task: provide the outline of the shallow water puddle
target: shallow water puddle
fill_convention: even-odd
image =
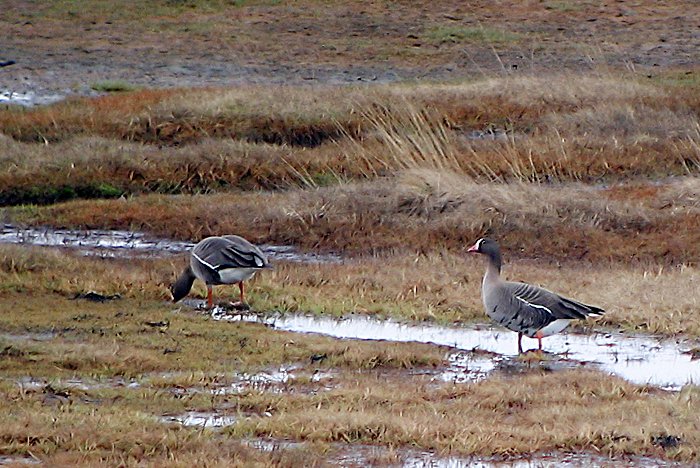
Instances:
[[[31,390],[36,391],[48,388],[65,389],[76,389],[84,391],[106,388],[138,388],[142,385],[136,380],[126,380],[122,378],[112,378],[100,380],[87,380],[74,378],[65,380],[55,379],[44,379],[32,377],[24,377],[15,381],[24,391]]]
[[[297,449],[303,449],[305,446],[303,442],[297,442],[284,440],[256,438],[257,439],[249,439],[243,441],[245,444],[262,452],[270,452],[282,450]]]
[[[11,90],[4,89],[0,91],[0,104],[13,104],[27,107],[50,104],[57,102],[65,98],[66,97],[58,94],[38,94],[32,91],[24,93],[11,91]]]
[[[602,455],[584,452],[580,453],[558,453],[536,454],[527,458],[508,460],[499,460],[495,458],[478,458],[442,457],[430,452],[426,452],[404,458],[400,466],[404,468],[462,468],[466,467],[475,468],[531,468],[554,467],[642,467],[681,466],[683,465],[663,460],[655,459],[650,457],[632,456],[624,458],[609,458]]]
[[[78,230],[35,228],[19,228],[15,226],[4,224],[0,233],[0,243],[69,248],[78,249],[82,254],[87,255],[106,257],[158,257],[181,254],[191,249],[193,243],[146,236],[144,233],[118,230]],[[333,254],[303,253],[290,246],[279,246],[263,244],[259,246],[264,253],[274,260],[279,260],[304,263],[337,263],[343,261],[341,256]]]
[[[476,372],[477,376],[490,372],[503,357],[517,356],[517,335],[513,332],[487,326],[456,328],[431,325],[409,325],[390,320],[379,320],[364,316],[352,316],[339,320],[328,318],[299,315],[282,315],[262,318],[256,315],[230,315],[217,308],[212,314],[214,319],[233,321],[260,321],[281,330],[305,333],[316,333],[340,338],[432,343],[469,351],[486,351],[500,355],[495,357],[477,357],[456,353],[450,356],[451,367],[444,375],[444,380],[459,380],[460,369]],[[691,355],[683,352],[698,344],[616,333],[612,334],[595,333],[590,335],[570,334],[554,335],[543,340],[545,351],[558,355],[557,361],[564,360],[567,364],[579,366],[593,365],[600,369],[619,376],[637,384],[649,384],[676,391],[686,384],[700,384],[700,360],[693,360]],[[523,344],[525,349],[536,347],[536,340],[525,338]]]
[[[0,455],[0,465],[32,465],[41,464],[41,460],[27,456],[20,456]]]
[[[438,375],[439,380],[446,382],[458,383],[462,383],[479,381],[487,377],[489,373],[497,367],[499,358],[494,356],[485,356],[470,352],[461,352],[451,353],[448,357],[448,368]]]
[[[0,243],[72,248],[77,249],[86,255],[109,256],[158,256],[181,253],[192,247],[192,243],[153,238],[149,238],[143,233],[114,230],[73,230],[29,228],[24,229],[9,225],[4,225],[0,237]]]
[[[313,393],[330,390],[334,385],[333,380],[335,373],[331,371],[308,370],[299,364],[283,365],[275,369],[269,369],[255,373],[235,373],[220,375],[208,382],[198,381],[182,382],[191,374],[184,372],[171,372],[156,374],[144,381],[143,386],[153,386],[157,388],[168,388],[170,392],[182,395],[193,393],[208,393],[219,396],[224,395],[233,395],[251,391],[279,394],[287,393]]]
[[[235,416],[227,415],[223,415],[213,412],[190,411],[179,415],[165,415],[160,418],[161,421],[169,423],[178,423],[184,426],[210,428],[220,428],[232,425],[238,420]]]
[[[43,332],[39,333],[26,333],[20,334],[0,333],[0,340],[3,340],[17,342],[26,342],[31,341],[40,342],[44,342],[53,340],[58,335],[54,332]]]
[[[245,373],[238,375],[236,381],[229,385],[216,388],[211,390],[211,393],[215,395],[221,395],[241,393],[249,389],[279,393],[283,393],[283,385],[293,380],[297,377],[292,373],[296,367],[280,367],[279,370],[263,372],[252,374]]]
[[[682,464],[643,456],[609,457],[599,454],[587,452],[567,453],[556,452],[546,453],[537,453],[523,458],[507,459],[496,457],[458,456],[443,455],[428,451],[422,451],[407,447],[390,449],[386,447],[361,444],[352,444],[330,443],[327,464],[347,467],[386,466],[408,468],[500,468],[583,467],[593,466],[600,467],[639,467],[682,466]],[[263,452],[269,452],[289,450],[307,450],[308,446],[302,442],[274,439],[257,438],[243,441],[245,444]]]

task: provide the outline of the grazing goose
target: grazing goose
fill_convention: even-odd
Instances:
[[[604,309],[584,304],[561,296],[545,289],[525,283],[504,281],[500,275],[502,261],[499,245],[489,238],[481,238],[467,252],[486,255],[488,262],[482,285],[482,297],[486,313],[492,320],[505,327],[518,333],[518,352],[523,353],[521,340],[523,335],[538,339],[538,348],[542,351],[542,338],[559,332],[565,329],[573,319],[584,319],[591,315],[603,315]]]
[[[238,283],[240,292],[240,302],[244,305],[244,288],[243,281],[250,279],[258,270],[271,267],[266,257],[259,248],[255,246],[242,237],[234,235],[227,235],[219,237],[207,237],[193,247],[191,251],[190,264],[171,287],[174,303],[185,297],[189,292],[196,278],[204,281],[207,287],[207,304],[209,308],[213,308],[212,286],[217,285]]]

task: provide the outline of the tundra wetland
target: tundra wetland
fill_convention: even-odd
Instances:
[[[0,61],[0,368],[0,464],[71,466],[544,466],[688,466],[700,464],[700,74],[696,26],[700,15],[693,2],[637,2],[628,6],[611,2],[438,2],[221,1],[91,2],[12,2],[0,14],[0,26],[11,33]],[[607,310],[601,318],[575,324],[562,335],[543,339],[546,352],[517,355],[516,333],[491,327],[479,296],[484,263],[465,252],[482,235],[497,239],[503,250],[506,278],[536,284]],[[172,303],[169,287],[188,261],[187,248],[209,235],[237,234],[264,248],[275,268],[258,273],[247,285],[248,311],[230,307],[238,288],[217,285],[214,311],[201,307],[207,289],[198,281],[186,301]]]

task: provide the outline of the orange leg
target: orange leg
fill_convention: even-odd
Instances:
[[[244,285],[242,281],[238,283],[240,292],[240,300],[241,304],[243,304],[245,303],[244,298]]]
[[[213,301],[212,290],[212,286],[208,285],[207,286],[207,305],[209,309],[213,308]]]
[[[542,340],[543,336],[541,332],[539,330],[535,335],[538,341],[538,347],[539,351],[542,351]]]

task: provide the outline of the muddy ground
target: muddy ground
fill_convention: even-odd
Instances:
[[[58,1],[52,8],[25,1],[10,1],[0,11],[0,27],[4,31],[0,56],[0,62],[8,65],[0,68],[0,89],[46,96],[94,93],[92,86],[106,80],[118,80],[132,85],[153,87],[226,86],[247,83],[299,84],[377,82],[409,80],[456,80],[488,74],[538,70],[591,69],[602,65],[653,76],[669,73],[692,74],[700,57],[700,10],[694,2],[565,2],[454,2],[325,2],[320,6],[303,2],[269,5],[265,2],[247,2],[244,6],[210,10],[202,7],[176,8],[154,11],[152,16],[124,7],[111,9]],[[475,30],[507,32],[513,36],[500,37],[478,36],[471,38],[459,34]],[[165,2],[165,5],[194,5],[198,2]]]

